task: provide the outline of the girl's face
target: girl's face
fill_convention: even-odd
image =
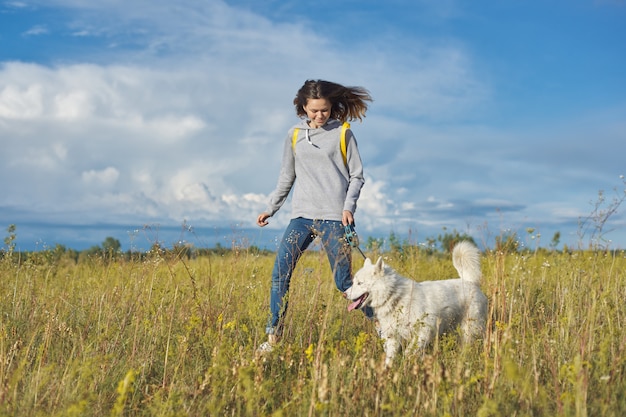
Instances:
[[[324,125],[330,117],[331,113],[332,106],[329,100],[324,98],[319,99],[307,99],[307,104],[303,107],[310,121],[308,125],[312,128],[318,128]]]

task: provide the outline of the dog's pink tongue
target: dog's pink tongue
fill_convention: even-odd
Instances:
[[[351,303],[348,307],[348,312],[349,312],[355,309],[359,306],[361,300],[359,299],[357,299],[357,300]]]

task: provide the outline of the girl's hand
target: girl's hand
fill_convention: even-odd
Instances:
[[[269,214],[264,212],[258,215],[257,220],[256,222],[258,226],[263,227],[270,223],[266,220],[271,216]]]
[[[350,211],[344,210],[342,214],[342,223],[345,227],[346,226],[350,224],[354,224],[354,220],[353,215]]]

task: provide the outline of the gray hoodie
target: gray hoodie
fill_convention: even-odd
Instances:
[[[310,128],[304,119],[290,129],[284,144],[281,170],[276,187],[270,196],[266,212],[273,216],[284,203],[293,187],[292,208],[292,218],[301,217],[311,219],[342,221],[342,211],[347,210],[354,214],[361,189],[364,183],[363,168],[356,140],[349,128],[346,133],[347,168],[344,164],[340,148],[340,136],[342,123],[331,118],[324,126],[316,129]],[[292,147],[292,137],[295,127],[300,129],[294,151]]]

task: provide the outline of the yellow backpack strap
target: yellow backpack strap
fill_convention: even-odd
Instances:
[[[299,130],[299,128],[295,128],[293,133],[292,140],[292,148],[295,155],[295,147],[298,136]]]
[[[340,147],[343,159],[344,164],[347,168],[347,149],[346,142],[346,130],[350,128],[350,124],[348,122],[344,122],[342,127],[340,139]]]
[[[348,122],[344,122],[342,128],[340,138],[340,148],[344,164],[347,168],[347,154],[346,135],[346,131],[350,128],[350,124]],[[292,148],[295,155],[295,147],[298,137],[299,132],[299,128],[295,128],[293,133],[292,140]]]

